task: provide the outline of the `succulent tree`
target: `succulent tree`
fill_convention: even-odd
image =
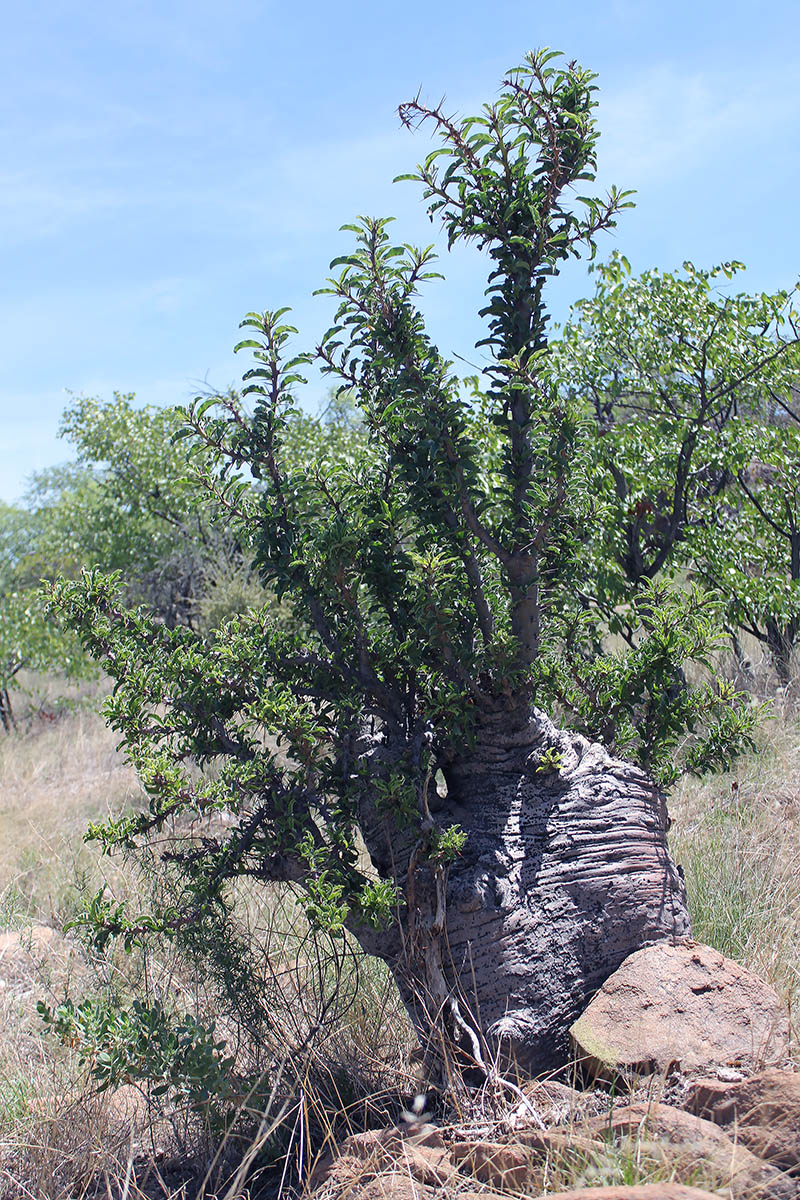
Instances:
[[[558,728],[557,699],[565,667],[565,622],[582,571],[580,549],[594,510],[587,483],[589,442],[581,404],[565,397],[550,367],[544,287],[566,259],[587,250],[629,202],[625,193],[580,198],[595,172],[594,75],[548,52],[530,54],[504,81],[498,99],[472,118],[457,119],[415,100],[399,109],[404,124],[431,126],[439,144],[413,175],[452,243],[472,240],[488,255],[486,369],[477,394],[466,387],[427,336],[416,294],[432,273],[433,251],[392,242],[387,220],[362,219],[348,228],[354,243],[323,290],[336,299],[336,320],[313,352],[295,352],[285,310],[249,314],[243,323],[255,364],[244,377],[252,412],[231,398],[199,403],[189,413],[187,437],[219,466],[206,480],[292,622],[276,620],[270,607],[243,615],[207,635],[165,627],[121,605],[113,581],[94,574],[56,587],[53,600],[118,682],[107,710],[149,795],[149,806],[91,832],[108,849],[149,847],[175,881],[176,904],[143,919],[126,915],[109,899],[97,899],[90,913],[99,939],[119,931],[130,940],[152,930],[217,955],[220,976],[244,990],[253,980],[218,949],[234,945],[237,881],[284,882],[295,888],[308,920],[386,959],[423,1038],[485,1071],[496,1050],[534,1069],[565,1060],[568,1028],[588,996],[636,947],[689,930],[682,880],[667,851],[665,798],[641,761],[663,768],[684,749],[706,763],[721,758],[746,734],[749,719],[734,699],[707,690],[675,719],[663,683],[675,659],[703,651],[707,625],[688,631],[654,595],[634,661],[610,655],[596,704],[574,714],[581,731]],[[304,369],[316,362],[361,413],[358,457],[289,454],[286,439]],[[627,714],[627,762],[589,740],[602,720],[603,693]]]

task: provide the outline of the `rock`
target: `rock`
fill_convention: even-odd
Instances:
[[[651,1153],[663,1155],[665,1162],[680,1172],[692,1172],[701,1163],[704,1175],[712,1177],[715,1188],[724,1187],[734,1197],[764,1195],[790,1200],[797,1196],[797,1190],[792,1180],[781,1171],[763,1161],[744,1146],[736,1144],[719,1126],[695,1115],[660,1103],[624,1105],[611,1111],[607,1116],[590,1120],[577,1127],[590,1135],[618,1142],[625,1138],[634,1139]]]
[[[348,1200],[422,1200],[435,1195],[430,1188],[421,1185],[406,1173],[399,1171],[383,1172],[354,1190],[349,1189],[344,1193]]]
[[[719,1067],[716,1073],[717,1079],[730,1083],[742,1081],[745,1077],[744,1073],[736,1068],[724,1067]]]
[[[373,1174],[366,1160],[356,1156],[342,1154],[330,1163],[327,1171],[322,1175],[316,1171],[310,1177],[305,1195],[312,1195],[315,1200],[362,1200],[440,1200],[445,1193],[421,1182],[407,1171],[397,1168]],[[457,1193],[458,1200],[508,1200],[508,1197],[486,1189],[479,1192],[459,1189]]]
[[[452,1200],[508,1200],[508,1196],[504,1194],[499,1193],[486,1189],[481,1189],[480,1191],[460,1190],[456,1193],[452,1193]],[[451,1200],[451,1196],[446,1194],[443,1198],[440,1193],[436,1200]]]
[[[582,1116],[595,1115],[595,1110],[599,1111],[596,1101],[596,1095],[592,1092],[584,1092],[555,1080],[532,1080],[521,1085],[523,1093],[546,1125],[560,1125],[580,1114]],[[517,1111],[523,1123],[527,1123],[524,1106],[520,1105]]]
[[[738,1128],[736,1135],[738,1141],[761,1159],[780,1169],[795,1178],[800,1176],[800,1127],[776,1129],[767,1126],[748,1125]]]
[[[422,1132],[407,1137],[397,1128],[369,1131],[349,1136],[344,1140],[338,1152],[320,1161],[311,1173],[308,1186],[315,1188],[330,1180],[339,1181],[346,1176],[352,1182],[387,1173],[398,1173],[421,1184],[437,1188],[446,1182],[457,1172],[438,1130],[431,1126],[424,1126]]]
[[[451,1157],[462,1173],[470,1174],[480,1181],[494,1187],[515,1191],[524,1191],[529,1175],[529,1157],[524,1147],[515,1142],[506,1144],[483,1141],[467,1141],[454,1144],[451,1148]]]
[[[600,1078],[633,1080],[644,1074],[680,1069],[686,1074],[708,1072],[710,1067],[735,1065],[750,1071],[785,1060],[789,1038],[788,1016],[776,993],[768,984],[708,946],[690,942],[674,945],[662,942],[633,953],[606,982],[569,1032],[583,1070]]]
[[[584,1188],[548,1194],[537,1200],[719,1200],[718,1196],[713,1193],[674,1183],[660,1183],[647,1185],[621,1186],[609,1186]]]
[[[526,1096],[537,1103],[565,1103],[571,1108],[576,1107],[583,1097],[585,1093],[576,1088],[552,1079],[535,1079],[522,1082],[521,1089]]]
[[[316,1162],[307,1179],[307,1191],[315,1196],[319,1193],[320,1197],[336,1197],[341,1194],[354,1195],[354,1189],[361,1183],[374,1177],[362,1159],[354,1156],[341,1154],[332,1155],[328,1154]]]
[[[341,1200],[442,1200],[443,1194],[418,1183],[406,1174],[396,1171],[383,1173],[361,1187],[346,1191]],[[479,1192],[473,1191],[458,1191],[456,1200],[508,1200],[508,1196],[503,1196],[491,1191],[483,1190]]]
[[[742,1082],[731,1083],[714,1079],[699,1079],[691,1084],[684,1104],[688,1110],[721,1126],[734,1129],[737,1141],[765,1160],[795,1175],[800,1175],[800,1074],[771,1069]]]
[[[530,1151],[534,1157],[541,1158],[558,1159],[564,1164],[571,1158],[577,1158],[584,1161],[603,1148],[601,1142],[594,1138],[586,1135],[585,1126],[575,1126],[571,1125],[544,1130],[528,1130],[515,1134],[516,1141]]]

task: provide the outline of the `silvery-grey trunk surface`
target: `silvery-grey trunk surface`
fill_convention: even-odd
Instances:
[[[432,793],[430,806],[437,826],[459,823],[468,836],[464,852],[445,870],[436,867],[365,799],[362,815],[366,844],[378,869],[396,877],[408,900],[398,927],[381,935],[358,933],[365,949],[388,960],[410,1012],[424,1037],[435,1027],[446,1028],[470,1055],[476,1049],[474,1030],[481,1030],[482,1056],[497,1054],[534,1073],[569,1061],[568,1029],[593,994],[630,953],[651,942],[687,936],[689,925],[683,878],[667,852],[667,815],[664,797],[641,769],[610,756],[603,747],[557,727],[536,709],[526,724],[501,715],[484,722],[469,756],[446,767],[447,796]],[[387,752],[375,745],[376,767]]]

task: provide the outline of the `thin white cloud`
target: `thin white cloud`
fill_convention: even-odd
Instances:
[[[701,73],[683,73],[667,63],[638,74],[625,88],[603,90],[598,111],[602,135],[598,153],[604,178],[612,175],[620,186],[641,187],[661,179],[712,169],[714,164],[730,162],[729,155],[736,154],[737,165],[743,167],[762,143],[788,133],[794,138],[800,107],[800,85],[794,75],[776,70],[769,78],[748,76],[734,91],[730,76],[711,70]]]

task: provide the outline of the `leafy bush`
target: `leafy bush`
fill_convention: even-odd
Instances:
[[[86,998],[77,1006],[69,1000],[52,1009],[42,1001],[36,1007],[45,1024],[62,1043],[77,1051],[80,1062],[86,1065],[99,1091],[129,1083],[146,1085],[150,1096],[188,1105],[201,1111],[212,1125],[224,1126],[243,1099],[254,1092],[254,1082],[242,1079],[235,1071],[234,1058],[226,1052],[226,1043],[215,1036],[213,1026],[205,1026],[189,1013],[179,1017],[168,1013],[159,1001],[148,1004],[136,999],[126,1008],[108,999]]]

